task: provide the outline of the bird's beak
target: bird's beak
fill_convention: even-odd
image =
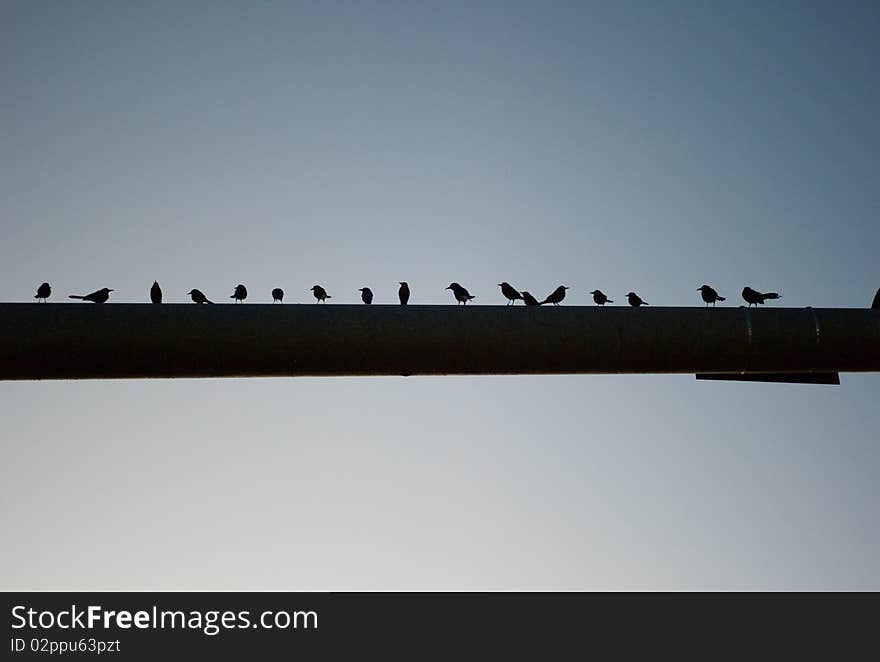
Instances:
[[[444,289],[450,289],[452,288],[448,286]]]
[[[115,291],[114,289],[110,288],[108,288],[108,291]]]

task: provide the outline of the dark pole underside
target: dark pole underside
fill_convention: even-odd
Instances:
[[[634,309],[625,307],[419,306],[283,304],[278,305],[112,304],[0,304],[0,380],[284,376],[632,373],[770,373],[793,374],[880,371],[880,310],[838,309],[655,307]]]

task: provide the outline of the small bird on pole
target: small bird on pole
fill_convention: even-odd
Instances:
[[[763,293],[757,291],[747,286],[742,289],[742,298],[749,304],[749,308],[753,305],[763,304],[768,300],[781,298],[779,294],[775,292]]]
[[[410,297],[410,289],[407,282],[399,282],[400,287],[398,293],[400,305],[407,305],[409,301]]]
[[[241,284],[239,284],[235,287],[233,295],[230,296],[230,298],[234,299],[234,303],[242,303],[247,297],[247,290],[245,286]]]
[[[197,304],[213,304],[213,302],[207,299],[207,298],[200,290],[196,289],[192,289],[188,294],[189,294],[193,302]]]
[[[326,302],[325,300],[328,298],[332,298],[326,291],[324,288],[319,285],[316,285],[310,288],[313,294],[316,299],[316,303]]]
[[[273,300],[273,304],[277,302],[283,303],[284,291],[280,288],[276,287],[271,292]]]
[[[444,289],[451,289],[459,305],[463,304],[466,305],[468,301],[473,299],[475,295],[470,295],[467,289],[455,282],[454,282]]]
[[[150,291],[150,296],[152,304],[162,304],[162,291],[157,281],[154,281]]]
[[[364,287],[359,289],[363,303],[368,305],[372,303],[373,299],[373,294],[372,290],[368,287]]]
[[[103,288],[87,295],[69,295],[69,298],[92,302],[98,304],[102,304],[108,301],[110,292],[115,290],[108,288]]]
[[[709,286],[704,284],[698,289],[701,293],[702,300],[706,303],[706,308],[711,303],[714,308],[716,301],[726,301],[725,297],[720,296],[716,290]]]
[[[549,295],[545,299],[542,304],[548,303],[552,303],[553,305],[557,305],[564,299],[566,295],[565,290],[570,289],[568,286],[560,285]]]
[[[597,289],[591,292],[594,302],[598,305],[604,306],[606,302],[607,303],[614,303],[614,301],[609,299],[602,291]]]
[[[634,307],[638,307],[644,305],[649,305],[648,302],[643,301],[637,294],[633,292],[629,292],[627,295],[627,299],[630,306]]]
[[[43,282],[38,288],[36,292],[35,299],[40,300],[46,302],[48,298],[51,294],[51,288],[49,282]]]
[[[514,305],[516,300],[523,300],[523,295],[506,281],[498,284],[504,297],[508,300],[507,305]]]
[[[534,296],[527,291],[522,291],[522,297],[524,302],[526,306],[540,306],[541,304]]]

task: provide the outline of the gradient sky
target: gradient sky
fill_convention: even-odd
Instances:
[[[484,304],[504,304],[496,284],[503,279],[543,297],[561,282],[573,287],[565,304],[588,304],[597,286],[619,301],[632,288],[655,305],[698,305],[697,286],[709,282],[737,306],[743,284],[784,294],[778,305],[867,307],[880,283],[879,87],[880,9],[874,2],[62,2],[26,1],[0,4],[0,272],[6,301],[31,301],[37,284],[50,280],[56,301],[105,286],[115,288],[112,301],[147,301],[150,283],[158,278],[168,301],[183,301],[193,286],[222,301],[240,281],[263,303],[279,284],[293,303],[310,301],[309,286],[322,283],[337,302],[357,302],[357,287],[372,286],[378,302],[394,302],[398,280],[410,281],[414,303],[453,303],[444,286],[457,279]],[[603,376],[213,380],[0,383],[3,461],[0,465],[1,589],[880,589],[880,454],[876,375],[843,375],[841,387],[696,382],[692,376]]]

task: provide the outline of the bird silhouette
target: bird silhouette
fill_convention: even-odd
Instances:
[[[498,284],[501,289],[502,294],[506,297],[508,301],[507,305],[513,305],[517,299],[523,300],[523,294],[514,288],[506,281]]]
[[[154,281],[150,291],[150,296],[152,304],[162,304],[162,291],[158,283],[159,282]]]
[[[714,306],[717,301],[724,301],[727,299],[719,295],[716,290],[709,286],[704,284],[698,289],[701,293],[702,300],[706,303],[707,309],[710,302]]]
[[[366,287],[358,289],[361,293],[361,298],[364,304],[371,304],[373,300],[373,293],[369,287]]]
[[[589,293],[593,294],[593,299],[596,304],[603,306],[607,303],[614,303],[614,301],[609,299],[602,291],[597,289]]]
[[[560,285],[549,295],[545,299],[542,304],[548,303],[552,303],[553,305],[557,305],[564,299],[566,295],[565,290],[570,289],[568,286]]]
[[[466,305],[469,300],[471,300],[476,297],[469,294],[468,290],[456,282],[454,282],[444,289],[451,289],[459,305],[463,304]]]
[[[235,287],[233,295],[230,296],[230,298],[234,299],[234,303],[242,303],[247,297],[247,290],[245,286],[241,284],[239,284]]]
[[[541,304],[534,296],[527,291],[522,291],[522,298],[526,306],[540,306]]]
[[[51,294],[51,288],[48,282],[43,282],[38,288],[36,292],[35,299],[45,302]]]
[[[634,307],[638,307],[644,305],[649,305],[648,302],[643,301],[637,294],[633,292],[629,292],[627,295],[627,299],[630,306]]]
[[[753,305],[763,304],[768,300],[781,298],[779,294],[775,292],[763,293],[757,291],[747,286],[742,289],[742,298],[749,304],[749,308]]]
[[[398,292],[399,300],[401,305],[407,305],[409,301],[410,297],[410,290],[407,282],[399,282],[400,287]]]
[[[192,289],[188,294],[189,294],[193,302],[197,304],[213,304],[213,302],[207,299],[207,298],[200,290],[196,289]]]
[[[316,299],[316,303],[326,302],[325,300],[328,298],[332,298],[326,291],[324,288],[319,285],[316,285],[310,288],[313,294]]]
[[[876,294],[875,295],[872,305],[872,309],[880,309],[880,289],[878,289]]]
[[[78,299],[91,302],[98,304],[104,304],[109,298],[109,293],[115,290],[108,288],[103,288],[87,295],[69,295],[69,298],[74,299]]]
[[[273,304],[277,302],[283,302],[284,293],[281,288],[276,287],[271,292],[273,300]]]

